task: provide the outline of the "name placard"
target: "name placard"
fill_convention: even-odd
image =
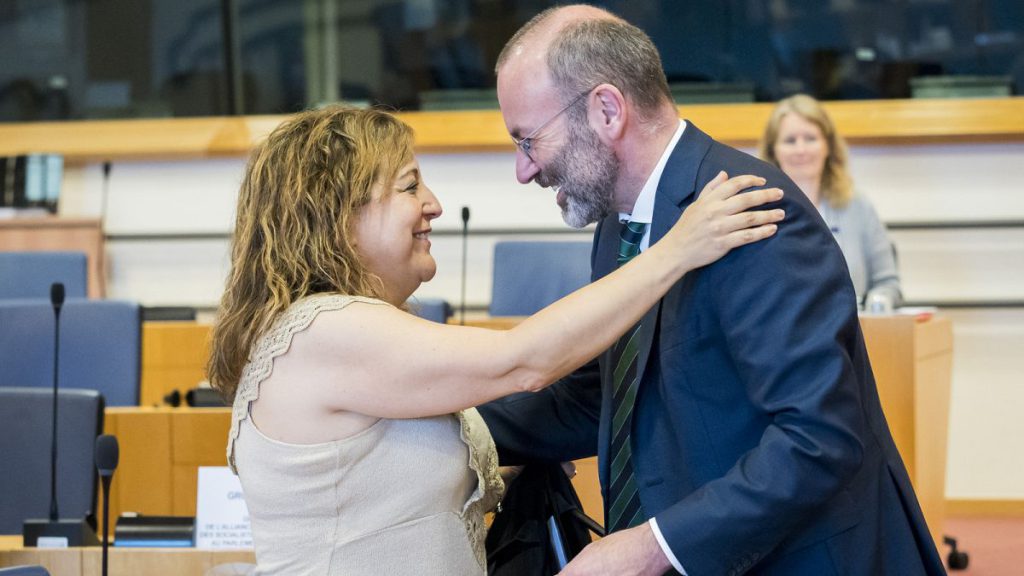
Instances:
[[[239,479],[226,467],[199,467],[196,520],[196,547],[208,549],[236,549],[253,548],[249,515],[244,499]]]

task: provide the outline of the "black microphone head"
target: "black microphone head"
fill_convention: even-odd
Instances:
[[[180,391],[178,389],[174,389],[173,391],[165,395],[163,398],[164,403],[170,406],[175,407],[180,407],[182,398]]]
[[[95,462],[100,475],[104,477],[112,476],[118,465],[119,459],[119,445],[116,437],[112,435],[101,435],[96,439],[95,446]]]
[[[63,283],[57,282],[51,284],[50,293],[50,297],[52,305],[57,308],[61,307],[65,299],[65,288]]]
[[[463,206],[461,210],[461,218],[463,222],[464,223],[469,222],[468,221],[470,217],[470,210],[468,206]]]

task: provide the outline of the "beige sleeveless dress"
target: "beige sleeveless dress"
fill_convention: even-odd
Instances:
[[[292,305],[257,343],[246,365],[236,395],[227,450],[229,464],[240,478],[249,512],[259,575],[481,575],[486,573],[483,514],[497,503],[503,490],[494,445],[485,424],[474,408],[451,415],[417,419],[381,419],[366,430],[345,439],[313,445],[286,444],[262,435],[249,416],[250,403],[258,397],[260,383],[271,374],[274,358],[287,352],[293,336],[309,327],[319,312],[339,310],[354,301],[388,305],[382,301],[332,294],[309,297]]]

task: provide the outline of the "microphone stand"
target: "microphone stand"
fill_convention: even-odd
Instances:
[[[470,210],[468,206],[463,206],[461,211],[462,227],[462,259],[461,282],[460,322],[460,325],[465,325],[466,284],[467,268],[468,222],[470,215]]]
[[[65,297],[64,284],[55,282],[51,287],[51,303],[54,309],[55,321],[54,363],[53,378],[52,427],[51,460],[51,487],[49,520],[56,523],[59,518],[57,502],[56,480],[57,476],[58,415],[58,384],[59,362],[60,328],[60,313]]]
[[[25,519],[23,525],[23,545],[27,547],[38,546],[40,538],[46,539],[44,545],[51,546],[86,546],[99,544],[94,530],[84,518],[61,519],[58,511],[57,494],[57,477],[59,373],[60,312],[65,300],[65,286],[60,282],[51,284],[50,297],[55,317],[55,333],[53,379],[50,497],[49,517],[45,519]]]
[[[119,445],[116,437],[112,435],[102,435],[96,438],[94,453],[95,464],[102,483],[103,498],[102,541],[102,576],[107,576],[108,572],[109,526],[109,513],[110,491],[113,475],[118,465],[119,457]]]
[[[102,576],[108,576],[108,555],[110,534],[109,531],[109,509],[110,489],[112,477],[108,476],[102,477],[103,503],[103,513],[102,528],[103,532],[102,539]]]

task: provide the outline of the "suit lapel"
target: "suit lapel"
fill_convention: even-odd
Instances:
[[[668,160],[658,185],[651,229],[650,244],[652,245],[661,239],[676,222],[684,209],[696,198],[695,194],[699,168],[712,143],[711,138],[701,131],[689,121],[684,132]]]
[[[711,139],[689,122],[682,136],[671,154],[659,181],[651,226],[650,245],[654,244],[662,238],[678,220],[684,209],[696,198],[695,191],[699,165],[710,147]],[[654,338],[659,313],[663,299],[659,299],[656,305],[649,310],[642,319],[637,369],[639,378],[643,381]]]
[[[612,213],[599,223],[595,233],[596,249],[596,256],[592,270],[592,281],[599,280],[617,268],[616,258],[618,250],[620,225],[617,213]]]
[[[618,237],[620,226],[617,213],[612,213],[599,223],[595,235],[596,246],[592,269],[592,281],[597,281],[613,271],[617,268],[616,258],[618,250]],[[603,491],[607,485],[609,459],[606,454],[610,443],[611,406],[613,394],[610,374],[611,370],[609,357],[611,352],[607,350],[600,355],[602,395],[598,450],[599,454],[599,473],[600,481]]]

